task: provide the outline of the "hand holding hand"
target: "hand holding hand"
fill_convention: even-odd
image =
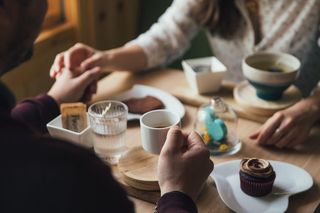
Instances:
[[[88,62],[85,61],[87,60],[92,61],[91,57],[99,53],[98,51],[86,45],[79,43],[77,43],[72,47],[64,52],[58,54],[56,57],[50,70],[50,77],[55,78],[61,74],[64,68],[66,68],[73,71],[78,73],[79,74],[85,71],[86,70],[96,67],[91,64],[93,63],[89,63],[90,67],[88,66]]]
[[[276,113],[263,125],[254,133],[249,137],[252,139],[256,139],[259,144],[264,145],[273,145],[279,148],[283,148],[286,147],[290,148],[302,143],[308,138],[310,131],[314,124],[319,118],[319,108],[316,102],[318,101],[316,97],[313,97],[299,102],[293,106],[287,109],[280,111]]]
[[[95,93],[96,87],[88,85],[96,85],[97,80],[100,76],[101,72],[100,68],[96,67],[81,74],[80,75],[76,74],[68,69],[64,69],[60,76],[56,78],[56,81],[48,93],[52,97],[58,102],[58,104],[69,102],[74,102],[81,101],[85,102],[90,100],[93,93]]]
[[[210,155],[208,150],[205,146],[200,136],[195,131],[188,135],[184,135],[178,127],[173,127],[168,131],[167,139],[160,154],[158,165],[158,173],[159,183],[162,195],[168,192],[175,191],[180,191],[190,196],[195,201],[209,175],[213,169],[213,164],[210,159]]]

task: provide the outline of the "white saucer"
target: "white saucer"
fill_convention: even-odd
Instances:
[[[185,114],[185,109],[183,105],[177,98],[166,92],[162,90],[156,88],[143,85],[135,84],[133,88],[118,95],[111,98],[111,99],[121,101],[126,100],[132,98],[139,98],[144,97],[148,95],[155,97],[162,101],[165,106],[165,109],[167,109],[175,113],[181,117],[179,118],[183,118]],[[133,120],[138,119],[142,116],[139,114],[128,113],[128,120]]]
[[[276,177],[272,191],[269,195],[262,197],[254,197],[247,195],[241,190],[240,185],[239,173],[240,165],[240,160],[233,160],[235,161],[230,161],[216,165],[214,170],[211,174],[215,181],[219,195],[226,205],[235,212],[242,213],[248,213],[252,212],[267,213],[285,212],[288,207],[289,200],[289,196],[305,191],[313,186],[313,180],[309,173],[299,167],[287,163],[276,161],[270,161],[276,173]]]

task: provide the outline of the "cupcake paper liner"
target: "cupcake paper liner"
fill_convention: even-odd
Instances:
[[[258,182],[251,179],[251,180],[246,177],[247,176],[241,175],[240,176],[240,186],[243,192],[251,196],[255,196],[258,197],[263,196],[269,194],[272,190],[273,184],[276,176],[274,172],[272,176],[271,176],[263,182],[259,181]]]

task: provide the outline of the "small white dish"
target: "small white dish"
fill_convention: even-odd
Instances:
[[[84,146],[90,148],[94,145],[92,143],[91,130],[89,120],[89,116],[87,119],[88,124],[87,128],[80,132],[76,132],[66,129],[62,127],[61,114],[47,124],[47,128],[49,132],[49,134],[53,137],[64,139],[74,143],[78,145]]]
[[[149,95],[154,97],[162,101],[166,109],[175,113],[181,118],[183,118],[185,114],[185,109],[183,105],[177,98],[166,92],[162,90],[153,87],[142,85],[137,84],[133,86],[133,88],[109,99],[121,101],[127,100],[131,98],[141,98]],[[142,115],[138,114],[128,113],[128,120],[139,120]]]
[[[252,212],[267,213],[272,213],[285,212],[288,207],[289,200],[289,196],[305,191],[312,187],[313,183],[313,179],[308,172],[301,168],[291,164],[278,161],[270,161],[276,173],[276,177],[272,191],[269,195],[262,197],[253,197],[246,194],[241,190],[240,185],[239,173],[240,165],[240,160],[233,160],[235,161],[230,161],[216,165],[214,170],[211,175],[215,181],[218,192],[221,198],[229,208],[238,213],[248,213]]]
[[[188,82],[190,86],[194,92],[200,94],[204,93],[215,92],[219,90],[225,73],[228,69],[215,57],[204,57],[206,58],[191,59],[182,61],[182,65]]]

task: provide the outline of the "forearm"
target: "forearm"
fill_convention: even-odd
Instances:
[[[107,62],[104,68],[106,70],[132,71],[136,71],[143,70],[147,68],[147,57],[142,48],[138,45],[133,44],[135,45],[131,45],[105,51],[104,54],[104,58],[105,56]]]
[[[303,100],[303,102],[305,105],[307,110],[308,110],[314,115],[313,117],[315,120],[315,122],[319,122],[320,120],[320,89],[316,89],[312,95],[307,98]]]
[[[59,109],[58,105],[55,100],[51,97],[47,95],[43,95],[32,99],[27,99],[18,104],[11,112],[11,117],[16,120],[21,122],[28,126],[35,131],[41,133],[47,133],[46,124],[59,114]]]

